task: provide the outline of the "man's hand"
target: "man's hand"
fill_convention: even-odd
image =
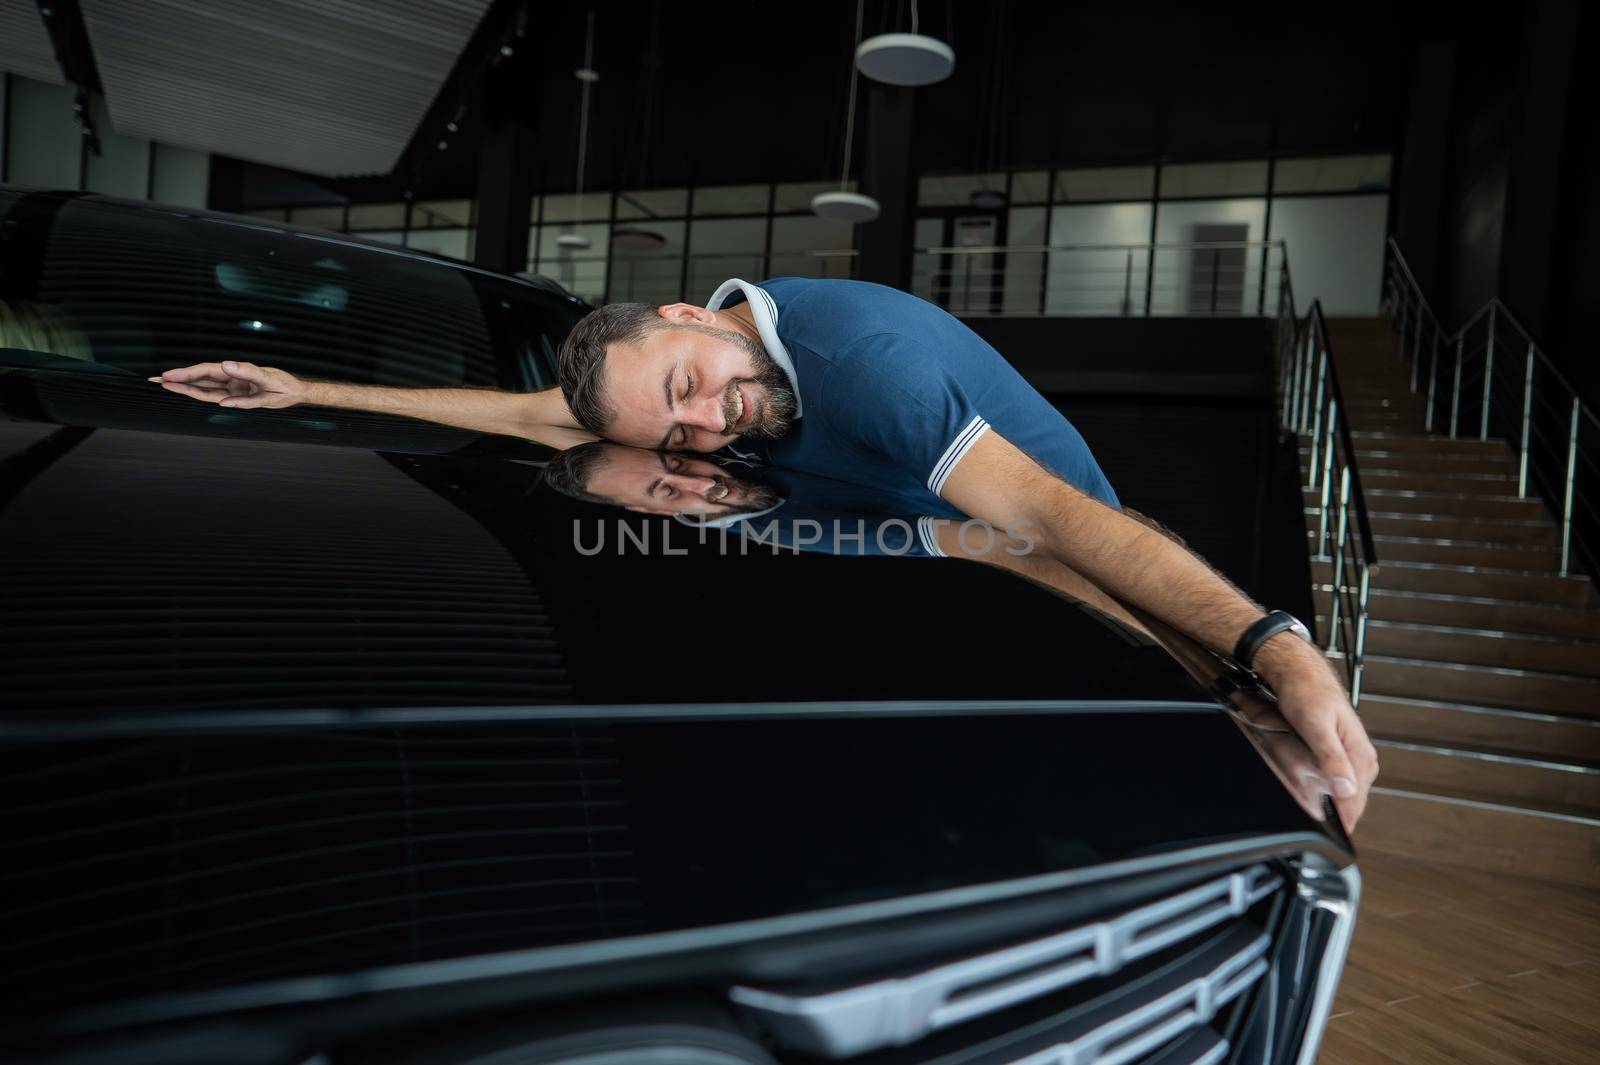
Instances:
[[[1226,656],[1243,632],[1265,613],[1193,553],[1126,515],[1090,497],[1050,473],[992,429],[979,438],[945,482],[943,497],[966,513],[999,528],[1025,527],[1038,545],[1121,600],[1144,611]],[[1355,827],[1378,769],[1375,751],[1323,653],[1285,632],[1265,642],[1253,664],[1277,697],[1279,710],[1307,743],[1334,792],[1334,800],[1347,829]]]
[[[226,361],[200,364],[165,371],[160,377],[149,378],[170,391],[206,402],[237,408],[284,408],[311,401],[307,384],[286,371],[245,362]]]
[[[1347,828],[1353,828],[1364,811],[1369,791],[1378,773],[1377,754],[1343,687],[1323,653],[1288,631],[1271,637],[1258,651],[1253,666],[1276,695],[1279,710],[1312,751],[1324,776],[1329,780],[1341,819]]]

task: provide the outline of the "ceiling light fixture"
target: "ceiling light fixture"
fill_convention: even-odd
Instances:
[[[847,110],[847,117],[842,169],[839,189],[818,194],[811,200],[811,209],[818,217],[829,220],[853,223],[869,222],[877,218],[881,209],[877,200],[870,196],[848,190],[858,78],[857,68],[852,65]],[[861,41],[864,0],[858,0],[856,19],[856,43]]]
[[[911,32],[880,34],[859,43],[855,53],[855,65],[860,72],[877,81],[892,85],[914,87],[936,83],[949,77],[954,70],[955,56],[953,48],[944,41],[919,33],[918,0],[911,0]]]
[[[590,87],[599,80],[599,74],[592,68],[595,14],[592,9],[588,14],[584,59],[583,66],[574,71],[574,76],[581,84],[580,97],[579,140],[577,156],[575,220],[556,238],[558,248],[575,250],[588,249],[591,245],[590,238],[574,230],[583,223],[583,194],[589,112]]]

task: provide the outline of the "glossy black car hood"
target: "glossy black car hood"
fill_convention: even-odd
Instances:
[[[0,948],[7,1016],[44,1016],[105,1003],[670,932],[1082,869],[1219,842],[1298,836],[1340,850],[1348,842],[1303,811],[1236,724],[1153,640],[1078,604],[970,562],[740,551],[661,518],[626,517],[656,548],[585,555],[574,547],[573,522],[618,521],[617,510],[569,501],[539,484],[538,452],[515,441],[462,440],[407,449],[404,423],[305,416],[179,423],[188,407],[145,414],[125,381],[109,401],[81,382],[53,383],[55,411],[80,401],[74,417],[47,417],[33,380],[13,388],[0,429],[0,573],[5,685],[0,691],[5,919]],[[387,437],[386,452],[339,441],[355,424]]]
[[[336,411],[226,412],[165,394],[156,385],[59,374],[28,374],[10,408],[44,420],[0,422],[0,579],[5,583],[6,687],[0,698],[8,725],[174,712],[362,707],[997,698],[1188,700],[1204,696],[1157,644],[1030,584],[974,564],[927,559],[802,556],[702,533],[671,521],[573,501],[540,486],[534,445]],[[586,556],[601,526],[610,530],[605,551]],[[369,450],[373,437],[386,437],[387,452]]]

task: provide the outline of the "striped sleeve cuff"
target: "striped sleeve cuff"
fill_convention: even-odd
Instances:
[[[925,552],[932,557],[947,557],[945,553],[941,550],[938,543],[936,522],[940,520],[927,516],[919,517],[917,527],[919,538]]]
[[[991,427],[980,415],[974,415],[971,421],[956,435],[935,465],[927,481],[927,487],[936,494],[942,496],[942,489],[949,476],[979,438]]]

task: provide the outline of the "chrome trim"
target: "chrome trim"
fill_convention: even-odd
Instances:
[[[1117,917],[913,974],[813,995],[791,995],[743,986],[732,987],[729,998],[759,1016],[787,1046],[833,1058],[914,1042],[939,1029],[973,1019],[1110,972],[1243,913],[1279,886],[1282,880],[1263,865],[1256,865],[1129,911]]]
[[[1195,978],[1131,1011],[1120,1014],[1073,1039],[1013,1061],[1007,1065],[1117,1065],[1136,1060],[1187,1031],[1209,1022],[1219,1009],[1260,979],[1268,968],[1269,937],[1263,932],[1204,976]]]
[[[1302,858],[1302,874],[1297,888],[1303,900],[1310,905],[1328,912],[1334,917],[1334,923],[1318,966],[1314,995],[1296,1065],[1314,1065],[1317,1057],[1353,933],[1361,892],[1361,878],[1358,868],[1352,865],[1341,870],[1333,868],[1320,856],[1308,853]]]
[[[1521,807],[1430,793],[1417,792],[1374,785],[1370,793],[1429,802],[1434,802],[1500,813],[1534,817],[1542,819],[1591,827],[1600,827],[1600,818],[1587,817],[1532,808]]]

